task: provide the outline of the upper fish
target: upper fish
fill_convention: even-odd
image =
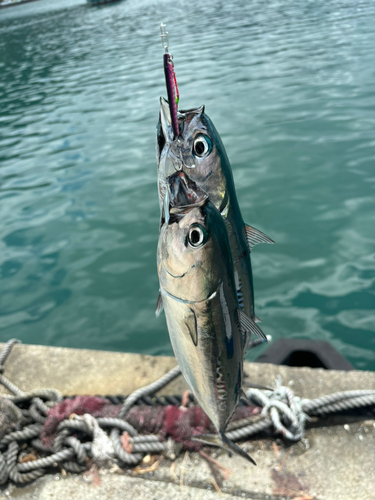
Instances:
[[[265,339],[267,339],[255,322],[259,321],[254,312],[254,294],[252,272],[250,257],[250,250],[256,243],[274,243],[271,239],[256,229],[244,223],[238,203],[230,163],[220,136],[212,122],[205,112],[204,106],[197,108],[178,112],[179,135],[174,139],[168,102],[161,97],[159,120],[157,128],[157,152],[159,201],[161,213],[161,225],[164,221],[163,210],[164,198],[168,193],[168,177],[177,172],[184,172],[202,190],[206,193],[210,201],[220,213],[226,225],[234,269],[235,286],[238,297],[240,307],[249,317],[253,324],[253,331]],[[159,297],[157,308],[157,313],[161,311],[162,305]]]

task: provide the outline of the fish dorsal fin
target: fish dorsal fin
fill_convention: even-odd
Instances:
[[[198,112],[196,113],[200,115],[204,114],[205,110],[205,105],[200,105],[202,106],[198,107],[196,111]]]
[[[262,243],[274,244],[274,241],[266,235],[260,231],[250,226],[245,224],[244,227],[245,238],[247,242],[250,249],[254,247],[256,245]]]
[[[159,291],[159,292],[156,305],[155,313],[156,317],[159,317],[164,308],[163,303],[163,302],[160,290]]]
[[[260,328],[245,312],[240,309],[237,309],[238,315],[239,320],[242,328],[246,331],[250,333],[252,333],[267,341],[267,338]]]
[[[204,105],[199,106],[199,107],[186,110],[178,110],[178,118],[184,119],[187,115],[192,114],[196,114],[200,115],[204,114],[205,110],[205,105]]]

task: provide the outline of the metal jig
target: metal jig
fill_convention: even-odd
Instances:
[[[164,65],[164,69],[166,84],[169,105],[171,117],[171,122],[173,133],[173,138],[176,139],[179,134],[179,130],[177,114],[178,109],[179,95],[175,73],[174,69],[173,58],[169,51],[169,44],[168,33],[166,30],[166,26],[161,22],[160,29],[162,46],[163,46],[165,52],[163,57]]]

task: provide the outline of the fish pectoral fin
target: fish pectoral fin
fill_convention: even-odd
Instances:
[[[198,342],[198,330],[197,317],[193,309],[191,307],[190,310],[191,314],[185,319],[185,323],[189,333],[194,345],[197,346]]]
[[[258,336],[263,339],[263,340],[268,341],[267,337],[266,336],[262,331],[258,325],[243,311],[241,309],[237,309],[238,313],[238,317],[242,328],[247,332],[252,333]]]
[[[159,291],[159,292],[156,305],[155,312],[156,317],[159,317],[164,308],[163,303],[163,302],[160,290]]]
[[[266,390],[273,391],[273,389],[268,387],[253,383],[252,383],[248,381],[243,381],[242,384],[247,387],[249,388],[262,390]],[[245,395],[247,400],[248,400],[246,393]]]
[[[262,232],[250,226],[245,224],[244,226],[245,238],[248,244],[249,248],[250,249],[254,247],[256,245],[262,243],[274,244],[274,241]]]
[[[222,448],[230,453],[235,453],[253,464],[257,465],[256,463],[245,451],[232,441],[227,438],[223,432],[219,434],[205,434],[201,435],[193,436],[192,440],[196,441],[212,446],[217,446]]]

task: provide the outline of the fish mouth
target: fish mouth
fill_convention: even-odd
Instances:
[[[160,163],[162,152],[167,143],[170,147],[178,138],[174,138],[170,108],[167,100],[160,96],[160,105],[159,118],[157,126],[157,159]],[[177,112],[178,121],[181,135],[181,129],[183,122],[188,121],[188,122],[195,116],[204,114],[205,109],[204,105],[200,106],[200,107],[187,110],[181,110]],[[176,154],[178,152],[175,152],[176,160],[184,163],[183,158],[184,154]],[[189,168],[193,168],[195,164],[186,164],[185,166]],[[177,149],[179,151],[184,146],[180,143]],[[185,155],[191,151],[184,151]]]
[[[173,275],[166,267],[162,261],[163,270],[164,269],[167,274],[173,278],[178,279],[185,277],[187,275],[191,268],[190,268],[184,273],[180,275]]]
[[[205,203],[208,198],[207,193],[197,186],[197,184],[186,174],[182,170],[171,175],[167,179],[167,183],[169,191],[169,197],[170,213],[175,214],[181,213],[188,209],[201,206]]]
[[[173,275],[167,268],[164,263],[163,261],[162,263],[163,269],[165,270],[167,274],[176,279],[179,279],[184,277],[193,269],[197,267],[203,263],[200,261],[194,264],[190,267],[184,273],[180,275]]]

